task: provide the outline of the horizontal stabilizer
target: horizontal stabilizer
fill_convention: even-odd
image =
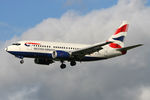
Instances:
[[[119,51],[125,51],[138,47],[144,45],[142,44],[138,44],[136,45],[130,46],[122,48],[116,49]]]

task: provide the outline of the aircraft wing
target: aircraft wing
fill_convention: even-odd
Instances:
[[[72,52],[71,51],[72,56],[75,56],[82,57],[88,54],[90,54],[100,50],[104,48],[101,47],[104,46],[110,43],[113,43],[111,42],[106,42],[104,43],[99,43],[88,47],[77,50],[76,50]]]

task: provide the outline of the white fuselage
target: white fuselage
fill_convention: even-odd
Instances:
[[[53,59],[53,56],[52,58],[52,53],[57,50],[65,51],[70,52],[80,49],[90,46],[91,45],[82,44],[68,43],[54,42],[38,41],[20,41],[16,43],[20,43],[18,44],[20,45],[14,44],[10,46],[8,46],[7,51],[12,54],[16,56],[17,57],[21,58],[26,57],[36,58],[37,57],[47,57],[51,59]],[[122,53],[106,46],[104,46],[104,49],[93,53],[89,55],[87,55],[78,61],[89,61],[100,60],[109,58],[117,56],[122,55]],[[68,59],[63,59],[66,60],[70,60]],[[54,59],[54,60],[58,60],[56,59]]]

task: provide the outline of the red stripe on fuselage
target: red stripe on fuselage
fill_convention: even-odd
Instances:
[[[118,44],[114,43],[110,43],[109,46],[113,48],[123,48]]]
[[[114,35],[115,35],[121,32],[127,32],[128,24],[125,24],[125,25],[117,29]]]
[[[40,43],[35,43],[31,42],[27,42],[24,44],[31,44],[36,45],[40,45]]]

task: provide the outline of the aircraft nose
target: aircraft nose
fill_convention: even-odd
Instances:
[[[5,48],[5,51],[9,50],[7,49],[9,48]]]

